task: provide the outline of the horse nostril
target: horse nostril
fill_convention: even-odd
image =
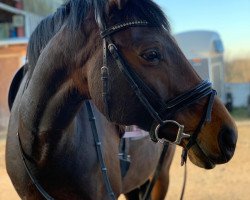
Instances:
[[[234,153],[236,145],[237,140],[237,136],[236,132],[232,129],[226,126],[224,126],[220,132],[219,135],[219,141],[220,149],[222,153],[224,156],[225,161],[229,161],[232,157]]]

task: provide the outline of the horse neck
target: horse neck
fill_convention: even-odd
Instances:
[[[92,28],[90,27],[84,32],[80,29],[74,31],[73,33],[67,26],[63,26],[59,32],[53,37],[43,50],[37,61],[36,65],[30,76],[27,87],[22,96],[19,111],[19,126],[18,130],[21,137],[30,136],[34,137],[39,144],[38,146],[43,146],[48,142],[50,137],[54,137],[53,132],[60,138],[60,133],[64,133],[72,123],[84,100],[89,99],[86,64],[98,48],[96,44],[95,45],[97,36],[96,29],[92,21]],[[33,144],[32,146],[37,146]]]

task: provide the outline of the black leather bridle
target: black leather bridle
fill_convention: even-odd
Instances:
[[[100,26],[101,31],[102,29],[101,35],[103,39],[103,66],[101,70],[102,74],[103,88],[103,99],[108,119],[110,115],[109,106],[109,71],[107,63],[107,43],[108,45],[108,49],[120,70],[126,77],[131,87],[142,104],[152,117],[154,120],[156,125],[150,132],[151,139],[155,142],[161,142],[165,144],[169,142],[179,145],[183,138],[189,138],[189,141],[184,152],[183,159],[185,162],[187,155],[187,151],[196,143],[196,139],[206,121],[210,121],[213,102],[216,91],[211,88],[211,83],[207,81],[203,81],[194,88],[166,102],[165,102],[150,88],[146,84],[140,77],[126,62],[111,39],[111,35],[123,29],[135,26],[140,26],[147,27],[152,25],[145,21],[132,21],[116,25],[106,29],[102,28],[105,26]],[[200,121],[196,129],[191,136],[184,133],[184,126],[173,120],[168,119],[176,113],[176,112],[196,102],[205,96],[209,96],[208,101]],[[91,123],[92,131],[95,138],[97,149],[98,159],[101,164],[105,185],[111,199],[115,199],[115,196],[112,190],[107,173],[106,165],[103,161],[102,152],[100,146],[101,145],[96,130],[96,126],[94,122],[94,118],[90,104],[87,101],[87,107]],[[52,200],[55,199],[48,194],[33,175],[27,163],[27,158],[23,150],[18,132],[17,134],[19,147],[23,162],[27,172],[32,181],[38,190],[46,200]],[[171,124],[177,125],[178,129],[175,141],[170,141],[160,138],[158,134],[161,127],[171,123]],[[161,163],[165,154],[167,151],[167,145],[163,150],[159,163],[159,169],[157,169],[153,180],[158,178],[162,164]],[[147,199],[153,187],[154,181],[152,181],[148,188],[146,193],[143,199]]]
[[[189,138],[189,142],[186,149],[189,149],[194,144],[198,135],[206,121],[211,121],[211,113],[215,94],[216,96],[216,91],[212,89],[211,83],[208,81],[203,81],[194,88],[166,102],[161,99],[140,77],[127,63],[121,54],[116,46],[112,41],[111,36],[121,30],[126,29],[130,27],[137,27],[141,26],[144,27],[153,26],[147,22],[143,20],[133,21],[115,25],[100,32],[103,39],[103,65],[102,69],[103,93],[103,99],[106,112],[108,118],[110,118],[109,101],[110,97],[109,92],[109,70],[107,62],[107,50],[109,51],[115,61],[118,68],[125,76],[129,84],[142,104],[154,120],[154,124],[153,128],[150,132],[151,139],[155,142],[163,142],[167,140],[159,138],[159,132],[162,127],[168,124],[173,124],[178,127],[175,141],[169,141],[175,144],[180,145],[183,138]],[[196,129],[192,135],[184,133],[184,126],[173,120],[169,120],[170,117],[173,117],[176,112],[193,104],[208,95],[208,103],[204,109],[203,114],[199,123]]]
[[[188,139],[187,145],[183,149],[181,164],[182,166],[186,163],[188,150],[195,144],[198,136],[206,122],[211,122],[211,115],[214,99],[216,92],[209,81],[203,81],[194,88],[185,92],[178,96],[165,102],[143,81],[140,77],[127,63],[112,40],[111,36],[121,30],[131,27],[147,27],[152,25],[143,20],[132,21],[116,25],[105,29],[100,28],[105,26],[102,25],[98,27],[102,30],[101,34],[103,41],[103,66],[101,69],[101,77],[103,84],[103,89],[102,93],[105,111],[108,119],[111,120],[109,106],[110,97],[109,92],[110,88],[109,81],[109,71],[107,57],[107,50],[110,52],[119,70],[123,73],[132,89],[139,100],[154,120],[154,122],[149,133],[152,141],[164,143],[164,146],[161,157],[165,157],[165,153],[167,152],[167,148],[166,144],[171,143],[178,145],[180,145],[183,139]],[[204,106],[202,115],[200,121],[197,126],[192,135],[184,133],[184,126],[175,121],[170,119],[172,117],[179,111],[195,103],[204,97],[208,97],[206,106]],[[164,138],[159,137],[160,128],[169,124],[179,127],[174,141],[170,141]],[[143,198],[143,200],[149,197],[155,182],[156,181],[151,181]],[[156,171],[155,171],[153,180],[157,180],[162,166],[159,161]],[[185,176],[180,199],[183,199],[186,182],[186,165],[185,166]]]

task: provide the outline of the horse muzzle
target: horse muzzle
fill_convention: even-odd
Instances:
[[[220,164],[228,162],[233,156],[235,151],[237,140],[237,132],[233,129],[227,126],[223,126],[219,133],[218,137],[219,147],[221,152],[221,156],[216,160],[218,164]]]
[[[218,146],[216,147],[218,150],[211,152],[211,149],[207,147],[204,146],[208,146],[203,143],[207,141],[205,141],[197,140],[196,144],[193,145],[188,154],[191,161],[191,162],[200,167],[207,169],[211,169],[215,167],[216,166],[214,165],[227,163],[233,156],[235,151],[237,140],[237,131],[233,127],[227,126],[223,126],[219,132],[217,137],[218,139]]]

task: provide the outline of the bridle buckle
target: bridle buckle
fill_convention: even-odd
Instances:
[[[186,138],[190,138],[192,136],[189,134],[184,133],[184,125],[182,125],[177,122],[173,120],[166,120],[162,122],[164,123],[163,124],[159,124],[155,129],[155,136],[158,142],[162,143],[167,142],[169,142],[173,144],[180,145],[181,141]],[[167,124],[173,124],[177,126],[178,128],[177,135],[176,133],[176,138],[174,142],[166,139],[164,138],[159,138],[159,131],[161,127],[166,125]]]

